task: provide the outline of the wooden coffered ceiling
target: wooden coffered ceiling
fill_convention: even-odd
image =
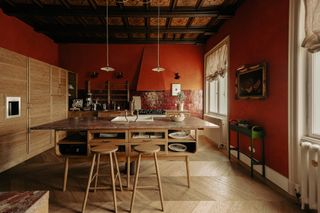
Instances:
[[[212,35],[217,32],[225,20],[232,18],[236,10],[244,0],[109,0],[109,43],[157,43],[157,6],[160,5],[160,41],[163,43],[203,43]],[[0,6],[7,15],[15,16],[33,27],[35,31],[45,34],[58,43],[104,43],[106,40],[106,23],[105,0],[0,0]]]

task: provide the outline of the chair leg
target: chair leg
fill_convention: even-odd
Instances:
[[[82,207],[82,213],[86,212],[85,211],[85,209],[87,201],[89,191],[91,182],[92,181],[92,177],[95,164],[96,154],[93,155],[92,163],[88,179],[88,181],[85,195]]]
[[[127,188],[129,191],[130,185],[130,156],[128,156],[127,159]]]
[[[190,178],[189,163],[189,156],[187,156],[185,157],[186,167],[187,176],[188,188],[190,188],[191,187]]]
[[[94,192],[96,192],[97,183],[98,183],[99,172],[100,158],[100,154],[97,154],[97,161],[96,172],[95,179]]]
[[[136,191],[138,180],[140,165],[141,158],[141,154],[139,154],[138,159],[136,171],[135,175],[135,179],[133,189],[132,197],[131,199],[130,212],[133,212],[133,208],[135,197]]]
[[[115,185],[114,170],[113,166],[112,153],[109,153],[110,163],[111,180],[112,182],[112,188],[114,203],[114,211],[117,212],[117,201],[116,194]]]
[[[160,176],[159,166],[158,165],[157,155],[158,154],[154,153],[154,160],[156,171],[158,184],[160,197],[162,211],[164,211],[164,206],[163,197],[162,188]]]
[[[119,166],[117,158],[116,152],[114,152],[114,155],[116,167],[118,179],[119,180],[120,190],[123,191],[121,177],[120,173]]]
[[[67,191],[66,190],[67,181],[68,177],[68,171],[69,163],[69,159],[67,156],[65,159],[65,164],[64,177],[63,188],[63,192]]]

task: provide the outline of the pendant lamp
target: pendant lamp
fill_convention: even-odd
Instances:
[[[109,65],[109,45],[108,28],[108,10],[109,12],[108,5],[108,1],[110,0],[106,0],[106,63],[107,61],[106,67],[99,68],[103,71],[110,72],[116,70],[110,66]]]
[[[160,43],[159,41],[160,37],[159,39],[160,35],[160,11],[159,0],[158,1],[158,31],[157,46],[157,67],[153,68],[152,71],[159,72],[165,71],[165,68],[160,67],[160,46],[159,42]]]

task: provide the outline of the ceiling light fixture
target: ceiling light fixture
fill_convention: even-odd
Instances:
[[[108,1],[110,0],[106,0],[106,60],[107,64],[106,62],[106,67],[99,68],[103,71],[110,72],[115,70],[115,69],[109,66],[109,44],[108,27],[108,17],[109,15],[108,10],[109,12],[108,5]]]
[[[158,31],[157,46],[157,67],[153,68],[152,71],[159,72],[165,71],[165,68],[160,67],[160,41],[159,43],[160,37],[160,11],[159,0],[158,1]]]

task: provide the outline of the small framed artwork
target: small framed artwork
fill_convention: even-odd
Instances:
[[[236,98],[239,99],[265,99],[267,96],[267,67],[266,63],[262,63],[260,64],[248,67],[242,67],[236,71]]]
[[[180,91],[181,93],[181,84],[172,84],[172,96],[177,96]]]

